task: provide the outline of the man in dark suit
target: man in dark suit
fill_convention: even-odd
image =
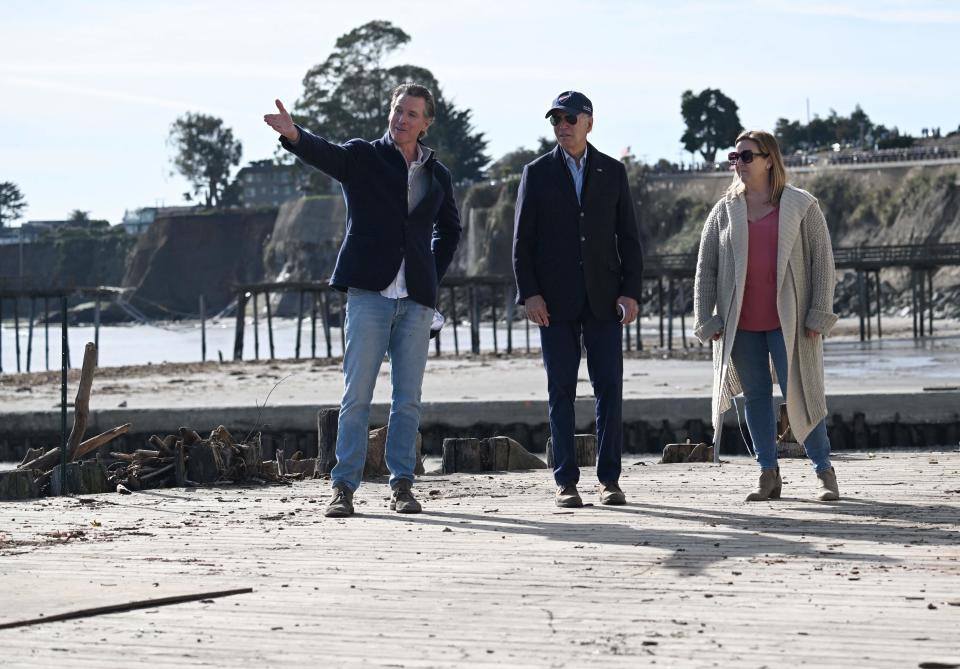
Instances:
[[[334,144],[295,125],[280,101],[276,101],[278,113],[265,115],[264,121],[280,134],[281,145],[299,158],[341,182],[347,206],[346,231],[329,285],[347,292],[344,365],[345,386],[339,416],[336,450],[337,462],[331,473],[333,496],[324,514],[331,518],[353,515],[353,495],[361,480],[367,452],[370,404],[384,355],[389,354],[393,389],[384,456],[390,472],[391,508],[401,513],[418,513],[422,508],[411,492],[416,462],[415,446],[421,409],[421,389],[439,283],[451,262],[460,237],[461,229],[449,171],[421,141],[435,116],[435,101],[427,87],[405,83],[393,91],[387,130],[382,138],[372,141],[354,139],[342,144]]]
[[[558,507],[580,507],[583,503],[576,487],[580,477],[574,447],[574,405],[582,345],[586,349],[588,370],[595,394],[598,441],[597,475],[601,485],[600,500],[602,504],[625,504],[625,496],[619,485],[622,451],[622,326],[637,318],[641,293],[642,249],[624,164],[598,151],[586,139],[593,126],[593,105],[584,94],[569,90],[557,96],[546,115],[552,125],[559,146],[524,167],[516,204],[513,258],[519,304],[524,304],[529,319],[540,326],[542,355],[548,378],[549,412]]]

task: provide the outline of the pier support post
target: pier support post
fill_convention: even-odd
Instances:
[[[657,281],[658,299],[660,348],[663,348],[665,343],[664,328],[664,313],[663,300],[664,296],[663,283],[663,277],[658,277]]]
[[[237,306],[235,332],[234,352],[233,359],[242,361],[244,340],[245,314],[247,295],[244,291],[239,291],[237,295]]]

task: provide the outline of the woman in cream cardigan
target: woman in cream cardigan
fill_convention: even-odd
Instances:
[[[768,131],[742,131],[729,158],[737,173],[727,193],[713,208],[703,227],[695,280],[695,334],[703,342],[713,341],[714,383],[712,409],[715,434],[719,435],[723,414],[731,405],[731,397],[744,392],[746,420],[761,469],[758,487],[746,497],[748,502],[780,498],[782,483],[778,466],[772,396],[771,360],[784,397],[793,434],[804,446],[819,481],[819,500],[839,500],[838,484],[830,459],[830,445],[824,421],[827,414],[824,391],[822,338],[838,320],[832,309],[836,274],[827,224],[814,196],[787,183],[784,162],[775,138]]]

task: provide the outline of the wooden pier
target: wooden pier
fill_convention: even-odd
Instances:
[[[876,317],[876,334],[882,338],[881,270],[906,268],[911,271],[911,308],[914,338],[933,336],[933,276],[940,267],[960,265],[960,244],[928,244],[918,245],[840,247],[834,249],[837,270],[852,269],[857,272],[858,298],[861,342],[873,338],[872,318]],[[460,355],[461,349],[476,354],[480,352],[480,325],[487,321],[492,329],[494,353],[531,352],[529,320],[518,320],[514,279],[508,276],[476,276],[472,277],[446,277],[441,284],[438,309],[453,322],[468,321],[471,341],[460,343],[457,331],[451,328],[453,354]],[[249,283],[236,287],[237,299],[234,358],[240,360],[244,349],[247,303],[253,304],[254,359],[260,358],[259,298],[265,302],[270,359],[275,358],[271,304],[271,295],[295,293],[298,297],[295,359],[302,357],[301,338],[305,318],[310,318],[310,358],[317,357],[318,317],[321,324],[327,358],[332,356],[332,328],[338,328],[342,340],[345,309],[345,294],[331,288],[326,281]],[[684,350],[688,345],[686,308],[675,311],[674,304],[691,302],[697,254],[654,255],[646,258],[643,277],[648,298],[641,306],[642,313],[656,313],[658,321],[658,346],[673,351],[676,339]],[[624,327],[622,344],[625,351],[643,350],[644,342],[635,324]],[[449,347],[450,335],[443,331],[434,341],[435,354],[440,356],[443,345]],[[522,342],[515,342],[515,331],[522,329]]]
[[[834,459],[844,499],[837,503],[813,502],[815,479],[804,460],[783,460],[784,499],[747,505],[741,499],[756,477],[756,464],[742,457],[725,464],[660,465],[650,458],[627,458],[622,482],[630,503],[624,507],[555,508],[549,471],[423,476],[415,487],[426,508],[421,516],[401,516],[389,511],[384,482],[365,484],[357,493],[358,516],[343,521],[322,517],[329,484],[316,480],[285,486],[177,489],[2,504],[4,521],[0,529],[0,626],[88,609],[79,619],[0,629],[4,667],[251,666],[290,667],[845,667],[943,667],[960,665],[960,453],[955,452],[847,454]],[[581,489],[595,504],[594,475],[584,467]],[[220,597],[213,592],[245,589],[253,592]],[[93,617],[98,606],[117,611]]]

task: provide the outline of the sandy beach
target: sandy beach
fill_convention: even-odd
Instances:
[[[342,391],[342,374],[339,359],[292,360],[288,359],[197,363],[172,363],[98,368],[91,400],[91,409],[130,408],[224,407],[270,405],[337,405]],[[855,337],[856,323],[847,319],[825,343],[826,392],[844,394],[859,392],[924,392],[924,388],[946,388],[960,386],[960,338],[951,327],[934,337],[916,341],[903,335],[907,320],[889,323],[890,336],[862,344]],[[423,402],[466,401],[546,400],[546,379],[538,351],[530,354],[497,355],[491,354],[429,357],[423,387]],[[683,351],[649,351],[626,354],[624,369],[624,399],[709,396],[712,373],[709,348],[694,347]],[[49,411],[59,406],[59,371],[0,375],[0,427],[3,412]],[[389,365],[383,365],[374,398],[376,403],[390,402]],[[581,366],[578,396],[592,395],[585,360]],[[72,400],[80,370],[71,369],[68,398]]]

